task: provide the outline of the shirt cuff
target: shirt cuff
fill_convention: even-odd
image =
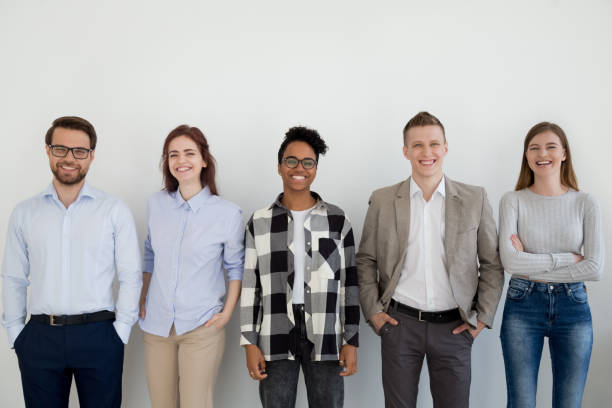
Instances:
[[[118,335],[124,344],[128,344],[131,328],[131,326],[124,323],[116,320],[113,324],[116,331]]]
[[[7,328],[7,332],[9,344],[10,349],[14,348],[14,343],[17,338],[26,325],[24,324],[18,324],[11,327]]]

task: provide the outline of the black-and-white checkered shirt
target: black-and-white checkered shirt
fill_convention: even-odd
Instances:
[[[325,202],[313,191],[316,203],[304,225],[306,249],[304,269],[304,306],[308,339],[314,344],[312,361],[338,360],[340,348],[346,344],[358,346],[359,310],[359,293],[355,261],[354,239],[350,222],[339,207]],[[241,299],[241,345],[257,344],[267,361],[294,358],[289,347],[289,334],[294,325],[292,298],[294,274],[293,220],[291,213],[281,202],[282,193],[271,206],[255,211],[246,227],[245,260]]]

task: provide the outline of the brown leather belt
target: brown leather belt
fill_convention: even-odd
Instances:
[[[43,314],[35,315],[31,315],[30,320],[35,322],[47,324],[53,326],[58,326],[82,324],[111,320],[115,321],[115,313],[107,310],[93,313],[76,315],[49,315]]]

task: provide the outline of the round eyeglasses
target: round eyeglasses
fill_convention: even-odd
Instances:
[[[53,156],[63,158],[67,156],[68,152],[72,152],[72,154],[75,159],[82,160],[88,158],[90,153],[94,149],[90,149],[81,147],[75,147],[71,148],[61,145],[48,145],[49,148]]]
[[[317,164],[316,160],[312,158],[307,158],[299,159],[294,156],[289,156],[283,159],[284,162],[287,167],[292,169],[297,168],[300,163],[305,170],[309,170],[315,168]]]

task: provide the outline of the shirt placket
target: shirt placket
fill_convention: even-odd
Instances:
[[[62,292],[59,297],[62,301],[62,308],[61,313],[68,314],[71,309],[70,300],[73,297],[69,295],[71,292],[71,246],[72,214],[73,204],[67,209],[63,210],[64,214],[63,219],[61,243],[62,241],[62,283],[61,290]]]
[[[311,317],[314,309],[314,311],[318,310],[317,305],[313,305],[313,300],[311,294],[311,287],[306,283],[311,282],[313,264],[312,260],[315,254],[312,248],[312,242],[311,221],[310,219],[311,215],[308,215],[304,222],[304,240],[306,253],[304,259],[304,280],[305,284],[304,293],[304,319],[305,317],[304,325],[306,329],[306,337],[311,340],[313,338],[312,333],[314,333],[313,322]]]
[[[173,257],[172,274],[170,284],[172,307],[173,314],[172,318],[174,323],[176,315],[176,300],[178,285],[180,266],[181,268],[181,258],[182,244],[188,222],[190,210],[183,208],[180,225],[173,253]]]
[[[424,239],[424,251],[426,299],[427,310],[431,310],[434,302],[434,295],[432,277],[432,265],[431,248],[432,230],[430,212],[431,211],[430,204],[432,200],[428,202],[423,201],[423,217]]]
[[[305,218],[303,227],[304,229],[304,238],[306,255],[304,258],[304,282],[306,283],[311,281],[312,265],[313,254],[311,241],[312,241],[312,236],[310,228],[310,215]],[[309,285],[305,285],[305,289],[304,290],[305,296],[310,296],[311,290]],[[312,312],[312,310],[308,310],[308,314]]]

